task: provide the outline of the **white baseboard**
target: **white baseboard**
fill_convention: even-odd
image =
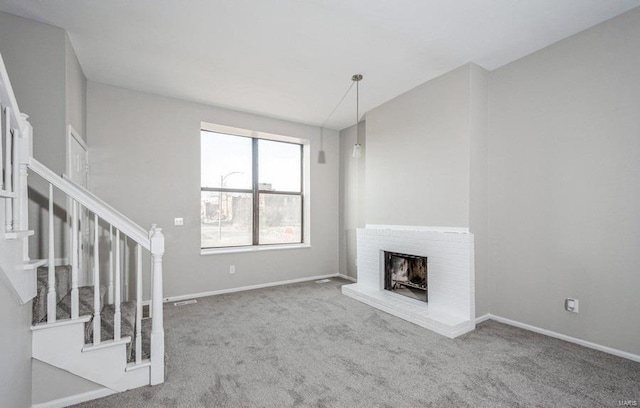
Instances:
[[[336,276],[350,281],[355,283],[356,281],[357,283],[357,279],[344,274],[342,274],[338,273]]]
[[[62,408],[96,399],[101,398],[115,394],[117,392],[108,388],[100,389],[70,396],[55,400],[37,404],[33,404],[31,408]]]
[[[520,328],[548,336],[596,350],[620,357],[628,359],[633,361],[640,362],[640,355],[635,354],[591,342],[552,331],[527,324],[491,314],[487,314],[476,319],[476,324],[490,319],[501,323]]]
[[[219,290],[196,293],[192,294],[175,296],[164,298],[164,302],[171,302],[190,299],[224,294],[244,291],[257,289],[271,287],[304,282],[317,280],[336,277],[339,275],[337,274],[328,274],[330,275],[325,275],[301,278],[289,280],[265,283],[261,284],[239,287]]]
[[[488,312],[487,314],[477,317],[475,322],[476,324],[476,325],[481,323],[487,320],[491,319],[491,316]]]

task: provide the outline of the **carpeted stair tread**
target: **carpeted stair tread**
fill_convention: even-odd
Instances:
[[[135,341],[136,301],[133,301],[121,302],[121,337],[130,336],[132,340],[127,346],[127,360],[130,360],[132,355],[132,351]],[[114,325],[115,305],[113,304],[103,306],[101,313],[101,341],[113,340],[114,336]],[[93,336],[91,335],[87,342],[88,343],[93,343]]]
[[[92,317],[94,310],[94,286],[83,286],[78,288],[79,312],[78,316],[91,315]],[[71,291],[57,304],[57,319],[69,319],[71,316]],[[91,318],[85,325],[85,343],[88,343],[92,341],[93,324]],[[101,304],[103,304],[104,296],[106,292],[106,286],[100,285],[100,294]]]
[[[33,300],[32,309],[32,324],[37,324],[46,321],[47,317],[47,305],[48,283],[48,266],[44,266],[37,269],[37,291],[36,296]],[[70,290],[70,281],[71,267],[68,265],[55,266],[56,288],[56,303],[60,302]]]
[[[149,359],[150,357],[150,344],[152,324],[152,318],[146,318],[142,320],[142,360]],[[129,362],[135,361],[136,356],[135,343],[133,349]]]
[[[93,315],[94,309],[94,293],[93,286],[83,286],[78,288],[79,308],[79,316],[88,315]],[[71,292],[68,292],[57,305],[57,319],[69,319],[71,316]],[[106,291],[106,286],[100,285],[100,291],[101,305]]]

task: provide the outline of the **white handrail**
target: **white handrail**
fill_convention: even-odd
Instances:
[[[150,243],[147,231],[143,228],[102,200],[81,186],[66,178],[59,176],[41,163],[32,157],[29,163],[29,168],[40,176],[83,206],[120,231],[146,249],[150,251]]]

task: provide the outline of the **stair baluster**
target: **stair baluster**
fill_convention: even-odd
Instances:
[[[71,227],[72,231],[71,236],[72,240],[71,267],[72,265],[71,293],[71,319],[77,319],[79,316],[79,302],[78,279],[78,236],[77,232],[78,228],[78,203],[74,200],[72,200],[72,225]]]
[[[84,239],[85,237],[83,233],[84,227],[85,229],[84,222],[85,222],[83,214],[85,213],[85,209],[81,203],[78,203],[77,216],[77,228],[74,230],[77,237],[78,246],[77,251],[77,262],[79,274],[79,285],[85,286],[89,285],[89,277],[93,275],[89,273],[88,264],[86,267],[84,264],[84,256],[85,258],[84,249]]]
[[[110,223],[109,228],[109,274],[108,297],[108,303],[113,305],[114,299],[114,284],[113,279],[114,281],[113,268],[113,227]]]
[[[13,149],[12,145],[13,133],[11,130],[10,118],[11,112],[10,107],[6,107],[5,110],[6,123],[5,138],[5,156],[6,154],[4,174],[5,172],[5,190],[9,192],[13,192],[12,173],[12,153]],[[11,231],[13,228],[13,214],[12,210],[13,200],[9,197],[5,202],[5,224],[6,231]]]
[[[121,294],[120,275],[121,271],[120,250],[120,231],[116,229],[116,244],[115,265],[116,265],[115,272],[115,301],[114,324],[114,340],[119,340],[121,335]]]
[[[124,259],[123,274],[123,297],[124,301],[129,301],[129,291],[130,269],[130,249],[128,244],[128,240],[126,236],[124,236],[123,243],[123,249],[124,253],[123,257]]]
[[[93,341],[94,345],[100,344],[101,338],[101,308],[100,283],[99,260],[99,219],[97,214],[94,214],[94,236],[93,253],[94,263],[93,267],[94,297],[94,306],[93,329]]]
[[[55,260],[54,233],[54,220],[53,189],[53,185],[49,183],[49,206],[48,229],[48,281],[47,304],[47,323],[54,323],[56,320],[56,307],[57,299],[56,295]]]
[[[142,357],[142,249],[139,243],[136,246],[136,318],[136,340],[135,344],[136,360],[137,364],[141,363]]]
[[[12,156],[12,168],[11,173],[12,183],[13,189],[16,194],[21,194],[20,187],[18,184],[19,180],[19,174],[20,170],[19,161],[19,137],[18,132],[12,131],[13,138],[12,149],[13,149]],[[12,225],[12,230],[20,230],[20,206],[17,201],[14,201],[12,208],[13,212],[12,217],[13,220]]]

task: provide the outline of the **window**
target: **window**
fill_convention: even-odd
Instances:
[[[304,217],[303,161],[304,147],[302,143],[262,138],[203,129],[201,133],[201,249],[230,247],[304,243],[303,221]]]

